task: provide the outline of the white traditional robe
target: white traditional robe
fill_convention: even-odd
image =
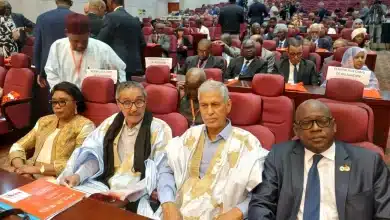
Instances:
[[[200,125],[191,128],[184,134],[180,137],[175,138],[170,141],[166,148],[166,155],[168,160],[168,164],[173,172],[177,190],[176,197],[176,203],[180,209],[184,219],[202,219],[209,220],[213,219],[219,215],[229,211],[247,198],[248,194],[261,182],[262,178],[263,164],[268,151],[262,148],[260,143],[257,138],[247,131],[236,127],[233,127],[229,138],[218,146],[218,148],[203,178],[199,178],[200,166],[205,143],[205,125]]]
[[[114,161],[115,173],[109,180],[110,189],[102,183],[94,180],[102,174],[104,170],[103,153],[103,143],[105,135],[108,129],[113,122],[117,114],[114,114],[103,122],[99,127],[88,136],[81,147],[76,149],[68,161],[67,165],[62,174],[58,177],[58,181],[67,176],[73,175],[80,167],[84,163],[92,158],[97,159],[99,166],[99,171],[93,175],[87,178],[79,187],[74,188],[92,193],[111,191],[121,192],[127,195],[126,198],[130,201],[136,201],[141,198],[138,208],[138,214],[144,215],[150,218],[158,219],[161,212],[161,207],[154,213],[149,204],[149,200],[151,193],[157,188],[157,168],[163,156],[164,149],[168,142],[172,137],[172,132],[168,124],[160,119],[154,118],[151,124],[151,155],[149,159],[145,161],[146,167],[145,178],[140,181],[141,173],[132,171],[134,155],[127,155],[125,160],[120,161],[118,153],[118,142],[125,125],[122,126],[121,130],[114,141]]]
[[[45,67],[46,77],[51,89],[57,84],[64,81],[71,82],[81,88],[82,82],[86,76],[87,69],[118,70],[118,79],[120,83],[126,81],[126,72],[125,74],[126,65],[112,49],[110,46],[103,42],[92,38],[89,38],[87,49],[82,53],[73,50],[75,60],[73,60],[70,43],[68,38],[64,38],[56,41],[52,44],[50,50],[47,62]],[[79,65],[81,57],[83,56],[79,74],[77,73],[76,66]]]

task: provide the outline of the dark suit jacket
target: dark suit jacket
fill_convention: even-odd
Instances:
[[[245,22],[244,21],[244,8],[234,4],[229,4],[221,9],[218,21],[221,26],[222,32],[223,33],[236,34],[240,34],[240,24]]]
[[[230,62],[224,77],[226,79],[230,79],[234,78],[238,75],[240,80],[252,80],[255,74],[260,73],[267,73],[268,71],[268,64],[266,60],[260,59],[256,57],[254,59],[249,65],[247,71],[245,75],[240,75],[242,67],[244,63],[244,57],[241,57],[243,56],[232,59]]]
[[[45,79],[46,75],[44,69],[52,43],[59,39],[65,38],[65,22],[66,16],[75,12],[73,12],[67,8],[61,7],[57,7],[59,8],[44,13],[38,16],[36,25],[34,31],[35,40],[34,43],[34,54],[33,58],[34,60],[34,64],[37,70],[37,73],[41,74]]]
[[[212,56],[210,55],[204,68],[217,68],[221,69],[223,73],[225,72],[226,68],[223,58],[219,57]],[[187,57],[183,66],[178,73],[184,75],[186,74],[188,70],[192,68],[197,67],[199,61],[199,57],[196,55],[197,56],[193,56]]]
[[[132,74],[143,72],[142,64],[141,60],[143,50],[146,45],[144,37],[141,28],[139,20],[126,12],[126,11],[122,6],[115,11],[107,14],[104,18],[104,23],[102,28],[97,38],[98,39],[108,44],[125,63],[126,65],[126,70],[128,81]]]
[[[268,12],[266,7],[264,4],[257,2],[258,3],[254,3],[249,7],[248,16],[250,19],[251,17],[250,24],[252,24],[256,22],[260,24],[261,25],[265,19],[263,18],[268,16]]]
[[[359,147],[336,141],[335,164],[335,186],[337,210],[340,220],[353,220],[390,219],[390,173],[384,162],[378,154],[369,150]],[[303,191],[304,173],[304,147],[299,140],[284,143],[273,146],[265,161],[262,181],[252,192],[252,199],[249,205],[248,219],[251,220],[296,220],[300,205]],[[347,164],[350,168],[350,172],[342,172],[338,168]]]
[[[282,48],[287,48],[288,46],[288,40],[287,37],[284,43]],[[278,49],[279,47],[279,37],[278,39],[277,37],[272,40],[276,41],[276,45]]]
[[[319,83],[319,75],[316,71],[316,67],[314,63],[311,61],[302,59],[299,65],[297,78],[297,82],[303,82],[304,85],[318,85]],[[285,82],[288,82],[290,70],[290,65],[289,60],[290,59],[287,58],[283,59],[279,60],[281,61],[275,63],[275,72],[280,74],[285,77]]]
[[[90,36],[93,38],[97,38],[97,37],[99,33],[102,28],[103,24],[103,18],[93,13],[89,13],[88,16],[90,20],[90,24],[91,34]]]
[[[35,27],[35,24],[24,16],[24,15],[16,13],[12,13],[11,16],[16,26],[16,28],[24,27],[32,29]],[[19,40],[17,41],[19,52],[22,49],[25,43],[27,37],[25,31],[21,31]]]

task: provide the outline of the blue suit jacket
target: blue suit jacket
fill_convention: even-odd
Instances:
[[[40,15],[37,19],[36,26],[34,32],[35,39],[34,46],[34,64],[37,70],[37,73],[42,75],[43,77],[47,77],[46,76],[44,69],[52,43],[57,40],[65,37],[65,22],[66,16],[72,13],[74,13],[67,8],[59,7],[58,8],[44,13]]]

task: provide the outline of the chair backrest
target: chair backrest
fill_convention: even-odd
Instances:
[[[345,26],[347,28],[352,28],[353,24],[353,20],[347,20]]]
[[[164,29],[164,33],[167,35],[174,35],[174,29],[171,27],[165,27]]]
[[[26,40],[25,44],[22,49],[21,53],[28,55],[31,59],[32,61],[33,57],[33,49],[34,45],[35,37],[27,37]]]
[[[342,67],[341,62],[333,60],[324,65],[324,69],[323,67],[324,70],[322,74],[322,79],[323,81],[326,80],[328,69],[328,67],[333,66],[337,67],[341,67],[341,65]]]
[[[223,51],[224,49],[222,45],[217,43],[212,43],[211,50],[211,54],[214,56],[222,56]]]
[[[145,81],[144,85],[146,86],[150,84],[161,85],[169,86],[174,88],[174,87],[170,82],[171,76],[169,67],[166,65],[153,65],[146,68],[145,75]]]
[[[153,28],[152,27],[148,27],[146,26],[142,28],[142,31],[145,36],[147,36],[152,35],[153,31]]]
[[[239,39],[233,38],[232,41],[232,46],[239,48],[241,48],[241,41]]]
[[[20,100],[25,99],[32,98],[32,93],[34,81],[34,73],[30,70],[31,62],[29,57],[24,54],[18,53],[11,56],[12,67],[10,68],[5,76],[3,88],[3,94],[6,95],[12,91],[17,92],[20,96]],[[12,121],[16,128],[22,128],[28,126],[30,122],[31,110],[31,103],[26,103],[24,104],[20,104],[15,106],[11,106],[7,108],[6,113]],[[6,70],[2,70],[3,73]]]
[[[208,27],[212,27],[213,25],[213,24],[212,20],[205,20],[204,22],[204,26]]]
[[[275,137],[275,142],[278,143],[283,142],[289,140],[292,136],[292,130],[294,109],[293,102],[287,96],[283,96],[285,85],[283,76],[274,74],[256,74],[252,81],[252,92],[257,95],[261,96],[262,102],[262,122],[261,124],[267,127],[274,133]]]
[[[275,55],[275,59],[276,61],[280,61],[282,54],[278,51],[272,51]]]
[[[257,95],[249,93],[240,93],[230,92],[229,96],[232,102],[232,108],[229,117],[233,126],[239,127],[252,133],[261,142],[262,146],[268,150],[270,150],[272,146],[275,142],[275,137],[269,128],[265,127],[261,125],[262,103],[262,98]]]
[[[260,43],[256,42],[255,41],[256,52],[256,56],[261,57],[262,53],[262,47]]]
[[[81,114],[91,120],[98,127],[105,119],[109,117],[115,113],[119,112],[119,108],[115,102],[115,87],[114,83],[112,79],[100,77],[88,77],[83,80],[81,89],[85,100],[86,106],[86,111]]]
[[[275,51],[277,47],[276,42],[277,41],[271,40],[264,40],[263,43],[263,47],[268,50],[273,51]]]
[[[188,122],[186,118],[177,112],[178,100],[179,95],[177,90],[178,89],[163,85],[159,85],[149,84],[145,89],[147,93],[147,109],[153,113],[154,117],[159,118],[164,121],[171,127],[172,131],[174,137],[182,135],[188,128]]]
[[[340,62],[342,61],[343,56],[345,52],[349,47],[340,47],[342,48],[338,48],[334,53],[333,60]]]
[[[204,69],[204,70],[206,74],[206,78],[209,79],[214,79],[212,80],[223,82],[223,74],[221,69],[215,68],[208,68]]]
[[[351,33],[352,35],[353,29],[351,28],[344,28],[341,32],[341,37],[344,39],[348,40],[352,40],[351,37]]]
[[[300,30],[299,32],[299,29],[293,28],[288,28],[288,37],[291,38],[289,37],[294,37],[299,34]]]
[[[4,67],[0,66],[0,88],[3,88],[4,86],[5,79],[7,71]]]

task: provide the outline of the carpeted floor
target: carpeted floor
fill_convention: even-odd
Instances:
[[[380,84],[380,89],[383,90],[390,90],[390,51],[377,51],[377,57],[375,73],[377,77]],[[7,161],[7,157],[10,145],[5,145],[1,146],[3,144],[0,144],[0,167],[4,167]],[[390,148],[390,134],[387,145],[387,148]]]

